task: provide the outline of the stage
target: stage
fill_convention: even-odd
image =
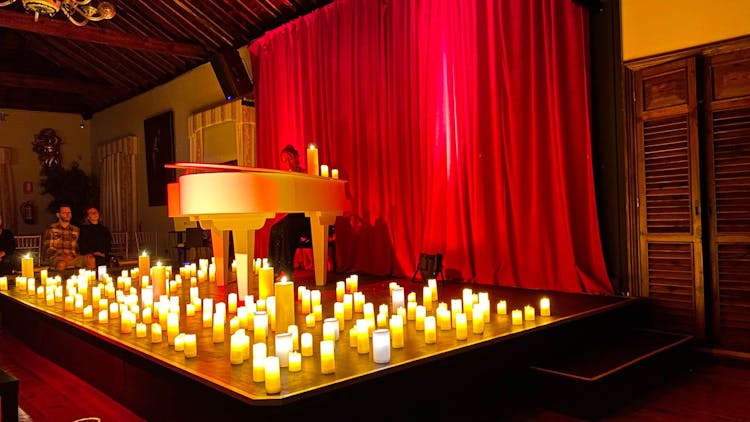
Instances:
[[[212,328],[203,328],[200,313],[188,318],[183,308],[188,295],[186,287],[181,293],[180,332],[196,334],[198,354],[196,358],[187,358],[167,344],[166,333],[161,343],[151,343],[150,337],[136,338],[135,334],[121,334],[119,320],[102,323],[71,311],[65,312],[61,302],[48,306],[45,301],[14,288],[0,292],[0,309],[3,327],[41,354],[79,376],[148,420],[219,420],[232,417],[257,417],[265,419],[286,420],[315,416],[336,420],[421,417],[430,416],[442,419],[450,415],[472,416],[484,420],[501,419],[502,411],[534,397],[524,380],[530,364],[541,357],[557,353],[584,339],[621,326],[639,325],[644,315],[642,301],[635,298],[567,293],[460,283],[438,284],[438,300],[432,305],[461,298],[463,289],[487,293],[491,307],[489,320],[481,334],[473,334],[470,320],[467,340],[457,340],[455,330],[436,330],[437,342],[426,345],[423,331],[417,331],[413,319],[405,323],[405,347],[392,349],[390,363],[375,364],[371,352],[362,355],[349,345],[349,330],[361,313],[346,321],[335,347],[335,373],[327,375],[321,374],[318,343],[322,338],[322,321],[309,329],[298,305],[296,319],[300,334],[308,331],[313,335],[314,356],[302,358],[302,371],[293,373],[281,368],[281,394],[266,394],[264,382],[252,382],[252,360],[236,365],[231,365],[228,323],[224,343],[212,343]],[[407,293],[416,291],[417,303],[422,304],[422,283],[390,279],[369,279],[360,277],[359,289],[377,310],[380,304],[391,304],[388,283],[395,280]],[[299,279],[296,284],[322,290],[323,318],[333,317],[333,303],[336,299],[335,282],[346,277],[332,276],[328,286],[316,286],[312,277]],[[201,297],[213,297],[215,302],[226,301],[227,293],[235,291],[231,283],[226,289],[210,283],[199,284]],[[527,305],[537,308],[535,320],[511,325],[511,311]],[[551,316],[539,316],[539,299],[550,298]],[[508,315],[498,315],[495,305],[500,299],[507,302]],[[267,340],[269,355],[273,350],[273,331]]]

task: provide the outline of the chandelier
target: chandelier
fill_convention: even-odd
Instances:
[[[98,21],[106,19],[110,19],[115,16],[115,7],[111,3],[104,1],[97,7],[91,5],[91,0],[20,0],[27,12],[34,13],[36,22],[40,15],[47,15],[51,17],[61,10],[72,23],[78,26],[84,26],[90,21]],[[0,0],[0,7],[6,6],[15,2],[17,0]]]

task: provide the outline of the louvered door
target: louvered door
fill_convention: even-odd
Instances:
[[[750,50],[708,56],[706,62],[706,170],[709,211],[707,223],[712,280],[713,318],[713,338],[721,346],[728,349],[750,352]]]
[[[634,81],[636,162],[636,184],[638,188],[638,216],[641,284],[639,293],[652,299],[654,325],[659,328],[690,333],[702,339],[705,335],[705,317],[701,239],[701,208],[699,162],[699,142],[695,72],[695,60],[691,58],[658,65],[636,72]]]

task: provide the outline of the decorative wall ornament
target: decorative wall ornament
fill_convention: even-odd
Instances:
[[[49,168],[60,167],[62,160],[60,148],[63,142],[57,135],[54,129],[47,128],[42,130],[39,134],[35,135],[35,140],[32,142],[33,150],[38,156],[39,161],[43,168]]]

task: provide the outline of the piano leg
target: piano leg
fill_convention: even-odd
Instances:
[[[237,273],[237,289],[238,297],[243,299],[251,292],[255,291],[258,286],[254,286],[253,269],[253,261],[255,237],[255,230],[239,229],[233,230],[234,249]]]
[[[216,279],[217,286],[221,286],[225,285],[229,278],[230,268],[231,262],[229,262],[228,249],[229,251],[229,231],[221,230],[211,226],[211,231],[213,255],[215,263]]]
[[[336,216],[331,214],[318,212],[306,213],[310,218],[313,253],[316,286],[324,286],[327,282],[327,265],[328,243],[328,226],[334,223]]]

